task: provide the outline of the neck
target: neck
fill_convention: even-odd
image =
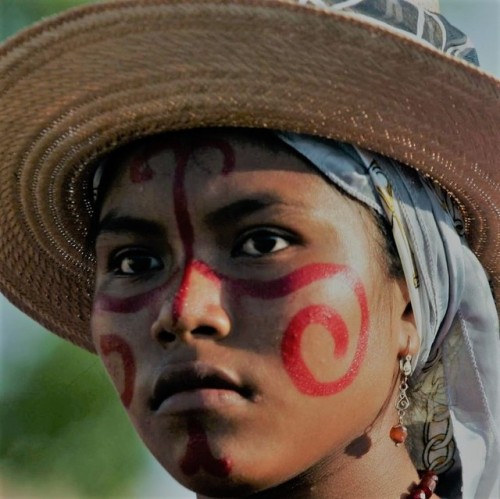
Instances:
[[[416,486],[420,483],[420,477],[404,445],[396,446],[389,436],[389,431],[397,419],[397,413],[390,404],[386,403],[368,431],[346,444],[344,448],[337,449],[299,475],[274,487],[245,496],[250,499],[366,499],[375,497],[409,499]],[[389,401],[395,399],[397,388],[396,382],[387,399]],[[207,496],[198,495],[197,499],[214,499]],[[435,494],[430,499],[440,499]]]
[[[377,438],[365,435],[356,439],[347,446],[341,455],[330,456],[300,475],[273,488],[247,496],[252,499],[355,499],[376,497],[399,498],[409,497],[412,490],[420,480],[417,472],[404,446],[396,447],[387,434],[384,439],[380,434]],[[206,496],[198,496],[198,499],[202,499]]]
[[[286,483],[276,488],[255,495],[255,499],[290,499],[294,498],[309,499],[356,499],[372,497],[390,497],[399,498],[410,492],[413,486],[419,482],[418,474],[406,451],[403,447],[395,447],[394,443],[387,437],[387,442],[381,441],[371,441],[369,436],[362,436],[351,443],[345,450],[343,455],[331,457],[317,464],[314,468]]]

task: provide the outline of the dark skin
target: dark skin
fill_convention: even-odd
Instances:
[[[284,145],[259,141],[249,132],[199,131],[158,138],[146,145],[132,150],[122,159],[102,205],[96,248],[98,266],[92,329],[95,345],[139,434],[156,458],[174,478],[203,497],[323,498],[400,497],[419,477],[404,447],[396,448],[387,433],[397,420],[393,404],[396,395],[398,359],[404,352],[415,353],[419,345],[404,281],[391,277],[381,251],[380,233],[369,211],[340,193]]]

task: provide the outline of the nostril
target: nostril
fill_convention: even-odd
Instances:
[[[160,343],[170,343],[175,341],[176,337],[176,335],[172,333],[165,330],[161,330],[157,335],[157,338]]]
[[[200,326],[191,331],[192,336],[193,335],[204,336],[214,336],[218,334],[217,329],[214,328],[210,326]]]

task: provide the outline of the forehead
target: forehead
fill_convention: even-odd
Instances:
[[[181,187],[198,195],[195,199],[208,198],[210,193],[225,196],[237,195],[249,189],[261,188],[278,189],[284,196],[288,193],[296,197],[303,197],[314,189],[316,184],[331,191],[322,176],[308,162],[270,132],[247,130],[198,130],[161,135],[135,143],[109,158],[100,190],[105,199],[105,204],[129,204],[136,196],[145,197],[164,195]]]
[[[118,182],[128,179],[137,184],[150,179],[152,173],[147,167],[154,169],[156,173],[173,173],[176,167],[191,171],[198,170],[197,174],[211,174],[227,176],[234,171],[267,170],[288,170],[316,172],[306,161],[271,132],[259,130],[217,129],[200,129],[161,135],[131,144],[117,155],[113,166],[116,170],[115,177]]]
[[[178,210],[184,210],[192,221],[212,219],[211,214],[223,210],[227,213],[230,208],[241,204],[273,208],[284,219],[324,225],[324,230],[373,233],[374,223],[366,208],[342,193],[311,164],[271,132],[247,130],[204,129],[158,136],[132,145],[109,161],[108,179],[100,192],[101,200],[99,214],[100,221],[110,213],[152,220],[168,225],[175,222]]]

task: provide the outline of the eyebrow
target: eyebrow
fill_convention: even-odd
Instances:
[[[214,227],[234,223],[259,211],[261,211],[275,205],[289,205],[284,200],[273,195],[266,194],[250,199],[242,199],[221,207],[208,214],[205,218],[205,223],[210,226]]]
[[[165,236],[165,229],[160,223],[143,218],[124,215],[120,215],[114,210],[112,210],[101,219],[97,228],[97,235],[113,233],[114,234],[133,234],[143,236],[149,236],[153,235],[158,236]]]

